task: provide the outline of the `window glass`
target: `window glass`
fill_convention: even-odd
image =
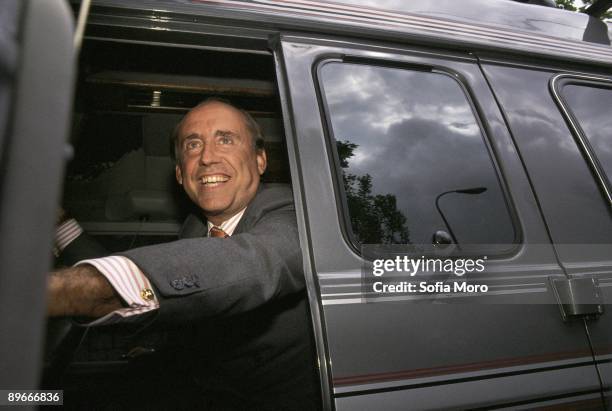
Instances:
[[[354,238],[358,243],[377,244],[431,244],[435,233],[440,231],[463,244],[509,244],[514,242],[514,231],[498,179],[480,129],[466,96],[458,82],[446,74],[366,65],[332,62],[321,67],[320,76],[341,170],[346,201]]]
[[[579,85],[568,85],[563,88],[563,95],[587,137],[588,141],[609,179],[612,179],[612,88],[598,88]]]

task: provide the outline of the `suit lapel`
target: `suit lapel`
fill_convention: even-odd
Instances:
[[[261,196],[260,195],[264,188],[264,184],[260,184],[257,190],[257,192],[252,202],[247,206],[246,210],[235,229],[233,234],[239,234],[250,228],[252,225],[252,221],[256,220],[259,208],[259,204],[258,200]]]
[[[189,214],[185,220],[181,229],[178,235],[179,239],[190,238],[194,238],[203,237],[207,235],[207,225],[205,221],[201,218],[193,214]]]

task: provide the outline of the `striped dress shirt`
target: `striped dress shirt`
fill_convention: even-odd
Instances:
[[[159,303],[156,297],[151,284],[146,275],[129,258],[121,256],[111,256],[100,258],[83,260],[74,265],[88,264],[95,267],[109,282],[123,300],[125,307],[121,308],[95,320],[87,325],[95,325],[108,324],[116,322],[125,322],[131,319],[137,319],[139,315],[151,312],[159,308]],[[59,226],[56,231],[56,238],[54,251],[57,255],[84,232],[75,219],[69,219]],[[246,208],[217,226],[231,236],[243,215]],[[208,234],[214,225],[208,222]]]

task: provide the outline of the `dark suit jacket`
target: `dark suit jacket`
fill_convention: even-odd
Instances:
[[[243,216],[232,236],[224,239],[202,237],[207,231],[206,222],[194,215],[188,217],[177,241],[169,243],[139,248],[121,253],[136,263],[146,274],[154,286],[160,305],[155,322],[173,331],[174,339],[165,349],[164,372],[172,368],[198,387],[210,407],[222,409],[244,408],[267,409],[318,409],[320,397],[310,318],[306,298],[301,256],[291,191],[287,186],[261,188]],[[65,250],[66,255],[79,254],[77,249],[89,240],[85,237],[78,239]]]

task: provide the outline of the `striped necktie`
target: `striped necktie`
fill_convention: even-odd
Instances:
[[[209,233],[209,237],[218,238],[226,238],[230,236],[220,228],[214,226],[210,229]]]

